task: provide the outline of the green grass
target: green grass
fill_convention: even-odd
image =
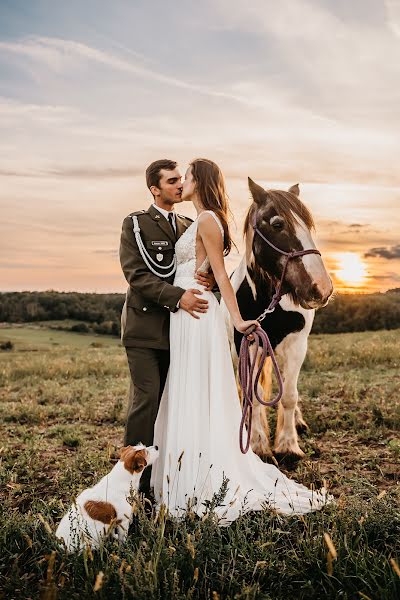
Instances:
[[[399,558],[400,521],[398,484],[400,451],[399,362],[398,331],[312,336],[299,383],[303,412],[311,430],[300,441],[308,457],[289,475],[306,484],[327,482],[336,498],[336,505],[304,517],[280,517],[267,510],[243,516],[229,528],[218,528],[212,513],[203,522],[189,513],[185,522],[179,524],[164,515],[146,517],[140,504],[127,544],[123,548],[109,541],[95,554],[66,556],[52,534],[73,496],[110,470],[122,441],[129,375],[124,351],[116,339],[28,327],[0,328],[0,341],[13,340],[15,350],[0,352],[0,521],[0,598],[6,600],[35,598],[72,600],[76,598],[177,599],[305,599],[368,598],[372,600],[397,598],[400,594],[399,579],[390,561]],[[329,533],[338,552],[330,567],[323,533]],[[92,589],[99,572],[104,574],[101,588],[95,593]]]
[[[114,347],[119,345],[119,339],[114,337],[101,335],[92,334],[76,333],[44,327],[43,324],[34,324],[30,325],[20,325],[2,326],[0,329],[0,342],[10,341],[15,345],[18,350],[27,351],[49,350],[54,348],[60,346],[70,349],[77,348],[86,348],[93,345],[101,347]]]

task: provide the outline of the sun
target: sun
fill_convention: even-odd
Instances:
[[[345,284],[356,287],[362,286],[366,281],[367,269],[365,264],[357,253],[349,252],[345,252],[341,253],[336,253],[335,258],[337,262],[337,267],[335,270],[335,274],[338,279]]]

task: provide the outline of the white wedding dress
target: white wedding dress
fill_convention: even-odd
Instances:
[[[183,288],[197,288],[203,291],[202,297],[209,302],[208,311],[197,320],[182,309],[171,315],[170,330],[170,367],[155,426],[154,442],[159,448],[159,457],[152,468],[151,484],[158,504],[164,503],[172,515],[181,517],[189,505],[199,516],[205,512],[207,502],[220,490],[224,477],[229,479],[228,490],[222,506],[217,506],[215,511],[225,525],[249,510],[261,510],[267,505],[284,514],[303,514],[320,508],[330,499],[323,490],[316,492],[289,479],[275,466],[263,462],[250,448],[247,454],[242,454],[239,445],[239,429],[241,411],[224,318],[217,299],[194,280],[196,265],[196,241],[198,218],[176,242],[177,267],[174,284]],[[214,217],[223,235],[222,225],[214,212],[206,211]],[[207,270],[210,264],[207,258],[198,270]]]

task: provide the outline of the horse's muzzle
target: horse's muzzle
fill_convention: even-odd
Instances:
[[[304,293],[304,291],[299,287],[296,288],[296,295],[298,299],[301,306],[306,309],[317,309],[326,306],[333,292],[333,286],[331,285],[328,290],[329,291],[322,292],[316,283],[311,285],[308,293]]]

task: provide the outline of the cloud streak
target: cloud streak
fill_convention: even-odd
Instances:
[[[389,260],[396,259],[400,259],[400,244],[389,247],[380,247],[372,248],[363,255],[366,257],[378,257],[383,258]]]
[[[75,167],[53,168],[49,168],[41,170],[14,170],[0,169],[0,177],[44,178],[60,178],[83,179],[112,179],[131,178],[137,176],[143,176],[143,169],[134,166],[120,167],[92,167]]]
[[[49,68],[57,72],[70,68],[79,66],[82,62],[94,62],[118,71],[132,74],[157,83],[224,100],[228,100],[248,106],[263,106],[263,104],[240,94],[230,93],[206,86],[193,83],[166,75],[110,53],[73,40],[50,37],[42,37],[33,36],[27,39],[16,42],[0,42],[0,50],[12,54],[43,63]]]

